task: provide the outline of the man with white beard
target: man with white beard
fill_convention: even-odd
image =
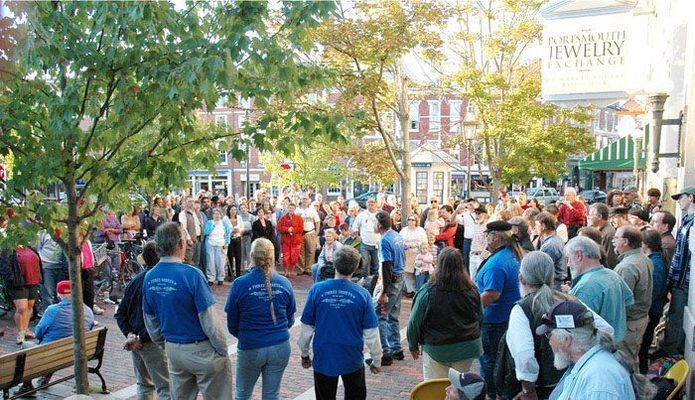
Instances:
[[[546,335],[554,353],[554,366],[558,369],[568,369],[549,398],[556,400],[581,399],[585,400],[598,399],[632,400],[638,398],[653,398],[649,395],[654,393],[654,386],[641,376],[636,377],[634,387],[631,373],[616,359],[615,348],[611,338],[597,329],[591,312],[581,302],[565,301],[557,305],[543,317],[544,324],[536,329],[536,335]]]

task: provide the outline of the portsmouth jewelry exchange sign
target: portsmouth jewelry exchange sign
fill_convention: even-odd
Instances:
[[[586,26],[573,28],[561,25],[548,27],[544,30],[542,67],[543,79],[543,95],[619,92],[625,90],[628,65],[628,47],[629,31],[624,27],[613,25],[610,30],[605,28],[610,25],[602,25]]]

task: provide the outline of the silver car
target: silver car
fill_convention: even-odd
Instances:
[[[555,188],[539,187],[537,188],[529,188],[527,191],[527,196],[528,200],[535,199],[547,205],[554,201],[559,202],[560,198],[558,193]]]

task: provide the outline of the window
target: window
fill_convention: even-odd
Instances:
[[[435,100],[430,100],[432,101],[428,101],[429,107],[429,111],[430,131],[439,131],[440,129],[441,116],[440,109],[440,102]]]
[[[227,106],[227,96],[225,95],[221,95],[218,99],[216,103],[216,108],[223,108]]]
[[[410,130],[413,131],[418,131],[419,129],[419,101],[414,101],[416,102],[411,102],[409,110],[409,116]]]
[[[450,129],[449,129],[451,133],[456,133],[460,132],[462,120],[461,119],[461,107],[462,101],[451,101],[450,104]]]
[[[444,204],[444,172],[439,171],[433,173],[433,196],[439,198],[440,204]]]
[[[240,131],[243,127],[243,126],[245,119],[245,115],[243,114],[238,114],[237,118],[238,124],[238,128]]]
[[[215,123],[218,125],[227,126],[227,116],[225,115],[216,115],[215,118]]]
[[[228,161],[228,155],[226,151],[222,150],[220,150],[219,155],[219,164],[225,165]],[[218,142],[218,149],[223,146],[221,142]]]
[[[428,198],[428,172],[416,172],[416,195],[420,204],[427,204]]]
[[[251,99],[249,98],[239,98],[239,107],[245,109],[250,109],[251,107]]]

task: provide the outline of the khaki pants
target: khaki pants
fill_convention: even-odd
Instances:
[[[168,361],[171,395],[174,400],[195,400],[200,390],[205,400],[233,399],[233,382],[230,358],[218,355],[209,341],[196,342],[198,343],[180,344],[167,342],[165,348]]]
[[[627,320],[627,331],[625,336],[618,346],[618,351],[623,357],[632,367],[634,372],[639,372],[639,352],[643,336],[649,321],[649,317],[646,316],[637,320]]]
[[[443,364],[436,361],[429,356],[426,352],[422,352],[424,380],[428,380],[440,378],[448,378],[448,372],[450,367],[460,372],[468,372],[472,366],[473,360],[464,360]]]
[[[160,348],[153,342],[146,342],[140,351],[131,351],[134,366],[137,385],[138,400],[153,400],[155,391],[159,400],[167,400],[171,399],[169,385],[169,376],[167,364],[167,358],[164,350]]]
[[[311,267],[314,263],[316,250],[318,245],[318,238],[316,230],[310,232],[304,233],[302,239],[302,244],[300,250],[298,266],[302,272],[307,272],[311,273]]]

